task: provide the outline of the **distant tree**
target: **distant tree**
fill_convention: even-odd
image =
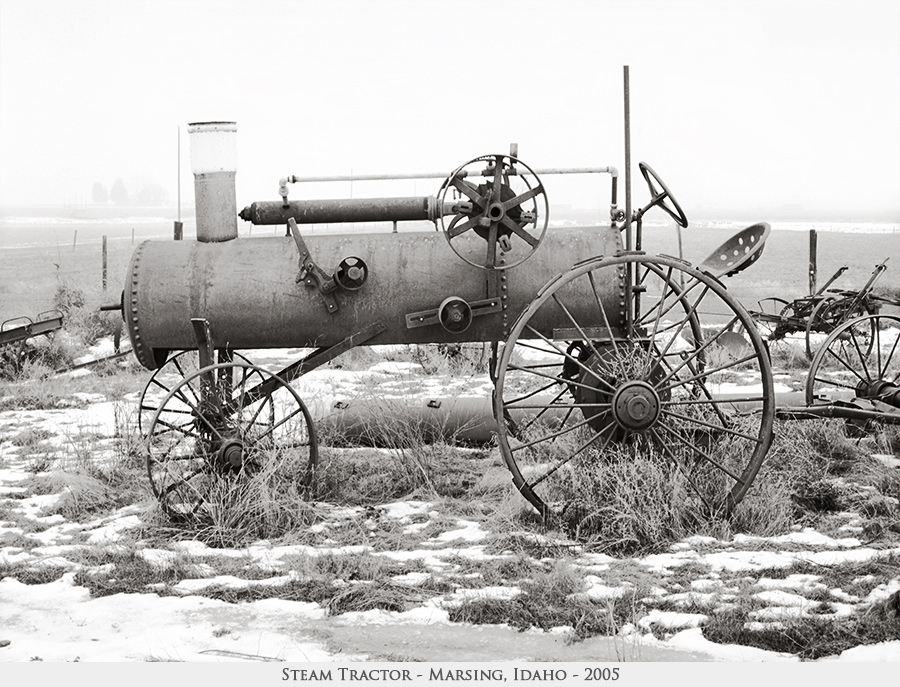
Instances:
[[[117,205],[122,205],[128,203],[128,193],[124,183],[121,178],[117,178],[111,188],[109,195],[110,199]]]
[[[105,204],[109,201],[109,196],[104,185],[99,182],[94,182],[92,189],[92,199],[94,203],[101,204]]]
[[[166,199],[166,193],[164,188],[158,184],[151,183],[140,188],[134,199],[137,205],[144,206],[159,206],[164,204]]]

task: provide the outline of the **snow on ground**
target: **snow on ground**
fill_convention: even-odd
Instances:
[[[761,570],[787,569],[800,561],[822,567],[900,556],[900,547],[876,548],[853,536],[835,538],[806,528],[769,538],[738,535],[728,542],[700,536],[674,544],[669,552],[625,560],[582,551],[566,542],[572,566],[583,571],[586,587],[579,594],[594,601],[610,601],[632,592],[631,583],[613,573],[625,566],[657,577],[650,599],[660,604],[613,638],[596,638],[572,645],[560,639],[566,629],[527,632],[528,643],[498,639],[508,628],[451,623],[448,611],[470,599],[512,599],[523,592],[518,586],[460,587],[440,594],[422,595],[420,603],[405,611],[368,610],[330,616],[321,604],[272,598],[232,603],[203,595],[211,589],[236,591],[285,587],[303,580],[290,563],[302,557],[366,554],[392,561],[418,562],[419,569],[392,578],[390,583],[414,590],[459,570],[462,562],[514,557],[503,552],[487,554],[484,544],[489,535],[477,518],[457,520],[413,548],[383,551],[364,546],[274,545],[266,541],[240,548],[213,548],[195,540],[172,538],[165,546],[141,544],[141,526],[149,504],[131,505],[92,520],[77,523],[50,511],[69,487],[62,483],[57,493],[31,494],[27,481],[42,468],[34,463],[34,439],[63,461],[107,460],[114,451],[123,420],[122,402],[110,402],[100,395],[79,395],[70,409],[0,411],[0,570],[58,571],[49,582],[26,584],[11,576],[0,578],[0,661],[240,661],[259,660],[309,662],[369,660],[374,644],[364,645],[362,629],[384,628],[376,656],[405,654],[417,646],[436,655],[454,646],[454,661],[481,655],[473,642],[495,642],[490,661],[529,658],[581,660],[618,656],[625,643],[639,660],[797,661],[793,655],[741,646],[716,644],[704,638],[702,627],[716,607],[731,602],[744,584],[758,607],[751,619],[760,627],[791,617],[839,617],[884,601],[900,588],[900,574],[862,598],[823,583],[821,574],[789,574],[781,579],[758,575]],[[76,580],[110,573],[110,563],[91,563],[117,551],[136,550],[136,557],[161,570],[177,564],[189,573],[173,586],[158,583],[139,593],[119,593],[95,597]],[[447,387],[422,385],[414,364],[383,363],[365,371],[320,370],[303,378],[304,384],[317,386],[327,406],[356,384],[392,378],[397,395],[447,393]],[[408,500],[365,509],[322,504],[322,532],[336,523],[361,522],[370,517],[416,534],[441,518],[440,503]],[[900,641],[854,648],[825,660],[900,661]],[[685,569],[698,570],[688,582],[667,582]],[[241,577],[240,570],[251,568],[268,576]],[[521,532],[522,539],[540,540],[541,535]],[[131,393],[123,403],[137,401]]]

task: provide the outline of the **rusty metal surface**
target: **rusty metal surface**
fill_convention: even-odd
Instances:
[[[235,189],[235,173],[226,171],[194,175],[195,199],[195,211],[197,240],[203,242],[219,242],[232,240],[238,237]]]
[[[409,221],[433,220],[437,218],[436,201],[434,197],[402,197],[400,198],[368,198],[317,200],[301,200],[289,201],[286,205],[280,201],[257,201],[241,210],[239,217],[256,225],[270,225],[285,224],[289,218],[294,218],[298,224]]]
[[[488,293],[491,275],[458,259],[440,232],[326,235],[306,236],[307,244],[317,264],[331,271],[348,255],[357,255],[368,263],[369,277],[363,289],[337,292],[340,310],[330,315],[316,290],[297,282],[299,253],[292,237],[249,238],[219,243],[148,241],[136,248],[128,271],[124,301],[125,320],[135,353],[142,365],[154,370],[165,351],[195,348],[191,318],[206,318],[216,347],[243,349],[330,346],[377,320],[385,323],[386,331],[369,341],[373,344],[444,343],[499,340],[545,284],[579,260],[621,250],[620,233],[608,227],[560,228],[547,233],[546,246],[526,263],[502,273],[497,294]],[[491,295],[501,298],[502,310],[476,317],[464,332],[452,333],[439,326],[408,328],[406,314],[438,308],[449,295],[474,303]],[[613,270],[598,294],[608,311],[620,311],[624,276]],[[551,336],[553,329],[572,326],[563,312],[535,325]],[[573,301],[582,312],[598,312],[595,294],[578,294]]]

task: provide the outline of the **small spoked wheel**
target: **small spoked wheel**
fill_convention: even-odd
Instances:
[[[853,298],[829,296],[818,302],[811,312],[807,322],[806,331],[806,357],[811,361],[814,357],[825,336],[848,321],[873,313],[868,309],[864,303],[858,302]]]
[[[830,333],[814,357],[808,374],[806,388],[806,402],[809,406],[845,402],[861,399],[885,403],[894,408],[900,404],[900,316],[874,314],[857,318],[844,323]]]
[[[469,161],[458,168],[444,181],[437,196],[441,210],[440,223],[450,247],[467,263],[483,269],[506,269],[516,266],[532,255],[543,240],[547,230],[549,206],[544,186],[532,169],[516,158],[508,155],[484,155]],[[444,208],[452,208],[452,219],[445,221]],[[459,200],[451,200],[455,194]]]
[[[770,363],[761,338],[749,316],[717,280],[673,258],[632,253],[584,261],[548,284],[518,319],[498,358],[494,404],[500,450],[517,488],[542,515],[602,512],[609,482],[617,480],[614,463],[634,465],[645,459],[665,466],[684,489],[713,512],[728,512],[744,498],[772,442],[774,417],[773,386]],[[628,273],[633,275],[632,318],[625,317]],[[733,332],[740,325],[747,333],[737,341]]]
[[[173,519],[202,521],[210,518],[211,509],[221,507],[225,495],[246,487],[249,480],[284,493],[290,489],[305,488],[311,485],[317,460],[317,444],[311,416],[302,400],[293,388],[279,377],[259,367],[243,362],[213,364],[190,374],[168,392],[152,416],[145,441],[147,467],[152,489],[164,511]]]

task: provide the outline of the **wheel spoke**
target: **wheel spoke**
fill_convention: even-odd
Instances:
[[[584,371],[593,377],[597,377],[597,373],[577,358],[557,347],[553,342],[538,331],[529,325],[525,325],[527,329],[536,335],[561,355],[574,363]],[[603,383],[610,391],[614,390],[613,387],[598,377],[598,381]],[[579,328],[579,334],[584,335],[584,331]],[[599,356],[596,352],[595,354]]]
[[[477,187],[456,175],[454,175],[451,180],[451,185],[468,197],[470,200],[482,210],[486,207],[487,203],[485,198],[479,194]]]
[[[677,440],[682,445],[686,447],[694,454],[702,458],[725,474],[732,478],[736,483],[743,484],[741,478],[728,469],[698,446],[692,443],[675,428],[667,426],[668,433]]]
[[[592,422],[595,418],[591,417],[583,420],[566,428],[524,443],[518,444],[510,449],[514,453],[530,447],[550,440],[571,432]]]
[[[616,360],[620,358],[616,337],[610,324],[609,318],[598,292],[594,277],[594,271],[592,270],[587,272],[595,302],[602,315],[603,325],[610,334],[610,340]]]
[[[690,473],[669,447],[664,439],[654,429],[650,431],[657,440],[659,446],[685,478],[688,482],[694,491],[710,511],[713,510],[712,506],[706,499],[703,493],[694,481],[693,477]]]
[[[589,447],[601,436],[615,425],[615,421],[611,421],[599,431],[594,433],[589,440],[573,451],[566,457],[558,462],[555,466],[545,473],[539,478],[529,483],[532,488],[543,482],[562,467],[570,462]],[[610,440],[608,436],[598,450],[602,451],[609,443]]]
[[[688,422],[712,429],[718,432],[723,432],[728,434],[755,442],[759,442],[760,438],[745,434],[732,429],[724,425],[717,425],[695,418],[670,411],[662,410],[664,415],[680,420],[684,422]]]
[[[596,391],[596,389],[586,384],[540,372],[532,369],[510,364],[507,369],[514,371],[522,371],[544,378],[553,380],[560,384],[572,386],[585,389],[592,392]]]
[[[527,242],[533,249],[537,247],[540,242],[539,238],[532,235],[508,216],[503,216],[500,223]]]
[[[523,203],[541,194],[544,190],[542,184],[539,184],[534,187],[506,201],[501,204],[504,210],[508,212],[512,208],[520,206]]]
[[[473,227],[477,226],[481,218],[480,216],[475,216],[460,224],[454,225],[447,230],[447,234],[450,239],[452,239],[464,233]]]

